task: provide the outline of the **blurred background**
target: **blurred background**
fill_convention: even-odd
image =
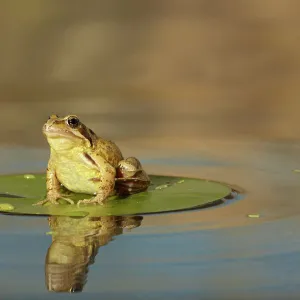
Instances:
[[[299,18],[300,2],[295,0],[158,0],[149,1],[127,0],[98,1],[58,0],[47,1],[37,0],[0,0],[0,95],[1,115],[0,124],[1,144],[16,144],[38,146],[47,146],[40,130],[49,114],[77,114],[84,122],[101,136],[125,143],[138,139],[165,144],[176,148],[180,141],[200,141],[204,139],[246,139],[287,141],[298,139],[300,129],[298,125],[300,48]]]

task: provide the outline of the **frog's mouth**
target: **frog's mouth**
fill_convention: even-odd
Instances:
[[[50,148],[55,150],[56,151],[68,151],[74,148],[74,147],[81,146],[84,141],[84,140],[77,136],[71,132],[60,130],[52,130],[50,131],[48,130],[43,133],[46,137],[47,141],[50,146]]]
[[[48,138],[55,139],[64,138],[75,139],[73,138],[81,139],[81,137],[77,135],[70,131],[54,128],[46,128],[43,130],[43,134]]]
[[[60,121],[58,122],[47,123],[43,125],[43,130],[42,130],[44,135],[47,139],[49,143],[55,145],[59,144],[61,145],[64,143],[73,144],[79,144],[85,143],[87,147],[88,146],[92,146],[93,144],[92,139],[89,133],[86,129],[85,127],[81,126],[77,128],[70,128],[66,127],[65,122]],[[53,139],[53,143],[49,141]]]

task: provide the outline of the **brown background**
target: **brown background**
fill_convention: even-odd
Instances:
[[[298,116],[299,106],[300,20],[300,1],[284,0],[209,0],[187,1],[178,0],[158,1],[41,1],[1,0],[0,5],[0,100],[1,110],[0,131],[2,144],[18,144],[45,145],[40,129],[50,113],[66,114],[76,113],[99,134],[119,141],[134,138],[160,139],[180,137],[192,139],[229,137],[252,139],[297,139],[299,135]]]

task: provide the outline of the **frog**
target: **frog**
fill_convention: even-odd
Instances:
[[[43,127],[42,131],[50,147],[50,155],[47,167],[46,176],[46,198],[33,205],[43,205],[47,203],[54,204],[59,204],[59,199],[63,199],[70,204],[74,204],[74,202],[61,192],[62,187],[68,191],[76,193],[89,194],[95,196],[89,199],[78,200],[77,205],[86,204],[103,204],[110,196],[117,195],[128,195],[147,190],[151,180],[136,157],[130,157],[125,160],[120,149],[113,141],[98,137],[94,131],[81,122],[77,115],[68,115],[64,117],[60,117],[55,114],[51,114]]]

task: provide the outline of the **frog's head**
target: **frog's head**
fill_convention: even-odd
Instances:
[[[56,115],[51,115],[48,120],[43,127],[43,133],[46,137],[49,144],[51,148],[57,151],[64,150],[68,150],[75,147],[93,147],[94,142],[97,138],[94,132],[88,128],[82,123],[76,115],[69,115],[65,117],[61,118]]]

